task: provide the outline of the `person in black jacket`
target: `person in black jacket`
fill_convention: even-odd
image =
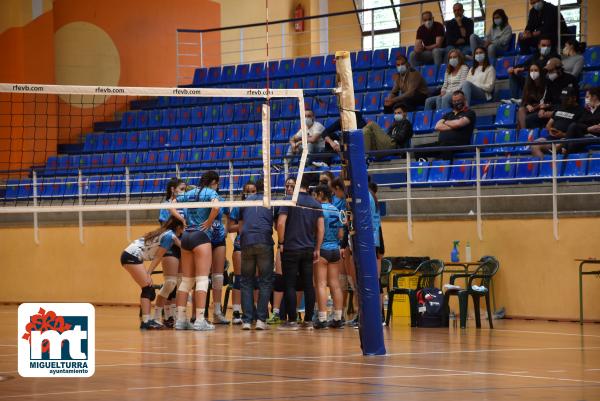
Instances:
[[[453,5],[453,10],[455,18],[446,22],[446,52],[447,52],[454,48],[460,49],[463,54],[471,54],[470,42],[470,38],[474,31],[474,23],[472,19],[464,16],[464,9],[462,3],[457,3]]]
[[[509,75],[509,82],[511,94],[510,102],[518,103],[521,98],[524,85],[527,77],[522,75],[523,72],[528,71],[532,64],[538,64],[544,67],[551,58],[558,58],[560,57],[556,52],[552,50],[552,40],[548,37],[542,37],[538,44],[538,48],[534,54],[523,63],[511,67],[507,70]]]
[[[385,150],[407,148],[413,133],[412,125],[406,117],[407,113],[406,106],[402,105],[396,105],[394,112],[394,122],[390,127],[386,133],[381,127],[374,122],[369,122],[363,129],[363,133],[365,152],[376,150]]]
[[[585,109],[579,120],[569,125],[566,135],[566,139],[571,139],[582,138],[586,136],[591,136],[600,137],[600,87],[595,87],[587,90],[585,97]],[[579,143],[569,143],[566,148],[565,153],[575,153],[585,150],[587,144]]]
[[[529,0],[532,7],[529,12],[527,24],[519,41],[520,49],[521,54],[529,54],[537,47],[541,38],[546,37],[551,38],[555,50],[559,40],[559,31],[558,18],[559,12],[558,7],[548,2],[541,0]],[[561,14],[560,19],[560,33],[564,36],[567,32],[567,26]]]

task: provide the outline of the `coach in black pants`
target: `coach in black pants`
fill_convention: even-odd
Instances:
[[[287,316],[282,316],[283,319],[287,318],[287,322],[281,325],[279,329],[288,330],[294,330],[298,328],[296,322],[296,282],[299,276],[303,282],[305,301],[305,309],[304,324],[308,327],[311,323],[314,311],[315,293],[313,282],[313,261],[318,260],[324,233],[324,220],[321,205],[307,191],[311,179],[309,174],[304,174],[296,207],[280,207],[277,228],[280,249],[282,253],[282,273],[285,285],[284,296]]]

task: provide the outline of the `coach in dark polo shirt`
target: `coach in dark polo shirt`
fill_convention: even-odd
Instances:
[[[307,192],[311,179],[310,174],[303,175],[296,207],[280,207],[277,228],[280,249],[282,253],[282,273],[285,284],[284,296],[286,308],[287,322],[281,325],[279,329],[288,330],[294,330],[298,328],[296,322],[296,281],[299,277],[303,282],[305,301],[305,308],[304,325],[309,326],[314,313],[315,293],[313,282],[313,262],[319,258],[319,251],[323,240],[324,230],[324,220],[321,205]],[[286,315],[281,317],[286,320]]]
[[[243,316],[242,330],[250,330],[254,309],[254,280],[258,269],[258,277],[259,293],[256,313],[257,319],[256,330],[265,330],[268,313],[268,305],[272,290],[272,280],[274,256],[273,243],[273,209],[260,206],[244,207],[240,209],[239,223],[240,227],[241,263],[241,296]],[[256,184],[258,194],[249,196],[245,200],[262,200],[264,187],[262,180],[258,180]]]
[[[470,109],[466,103],[465,96],[463,92],[459,90],[453,93],[452,98],[452,106],[453,110],[444,115],[436,124],[435,130],[439,131],[438,146],[457,146],[470,144],[476,120],[476,114]],[[451,159],[454,151],[443,151],[440,156],[444,159]]]

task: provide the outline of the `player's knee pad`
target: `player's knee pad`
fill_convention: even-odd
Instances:
[[[212,288],[216,290],[221,290],[223,286],[224,278],[223,274],[219,273],[215,274],[212,274]]]
[[[207,292],[208,290],[209,284],[209,280],[208,276],[196,276],[195,279],[196,287],[196,291],[200,291]]]
[[[152,285],[148,285],[150,286],[142,287],[140,297],[143,298],[150,299],[148,300],[153,301],[156,297],[156,291]]]
[[[165,276],[165,280],[163,285],[159,292],[159,295],[164,298],[167,299],[173,291],[177,286],[177,277],[175,276]]]
[[[234,277],[233,288],[237,290],[240,290],[241,288],[241,275],[235,275]]]
[[[339,281],[341,290],[343,291],[347,291],[348,289],[348,276],[345,274],[340,274],[339,277]]]
[[[193,288],[194,284],[194,278],[192,277],[182,277],[181,281],[178,287],[178,291],[181,291],[187,293]]]
[[[284,292],[285,290],[285,283],[282,274],[275,274],[275,276],[273,286],[274,291],[279,292]]]

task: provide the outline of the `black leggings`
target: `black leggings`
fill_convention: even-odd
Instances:
[[[313,250],[286,251],[285,248],[282,254],[282,273],[285,284],[285,290],[284,295],[286,310],[287,320],[291,322],[296,321],[296,311],[297,307],[296,296],[296,283],[298,279],[302,280],[305,300],[305,311],[304,322],[311,322],[314,313],[315,293],[313,282]]]

